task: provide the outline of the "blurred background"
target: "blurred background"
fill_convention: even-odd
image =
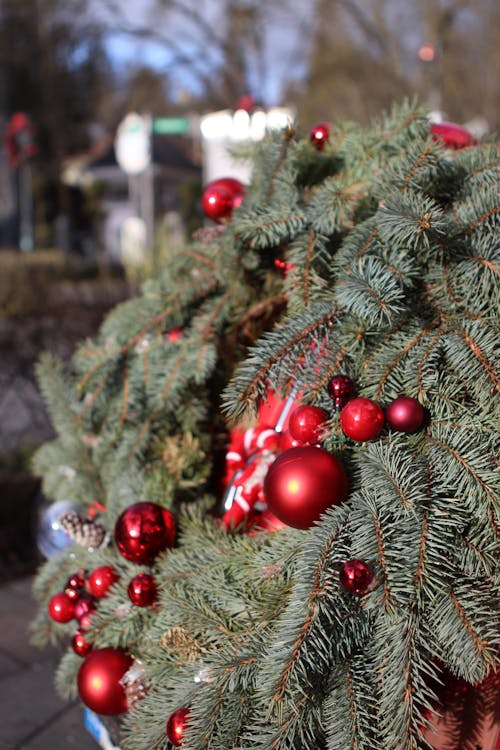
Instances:
[[[42,501],[38,481],[28,473],[31,451],[52,433],[35,384],[34,365],[42,349],[54,351],[68,362],[77,342],[94,334],[108,309],[135,292],[142,277],[161,262],[163,248],[175,251],[204,221],[199,202],[204,182],[231,168],[221,152],[229,142],[260,137],[266,126],[293,119],[304,134],[317,124],[343,118],[366,122],[405,97],[417,97],[437,119],[464,124],[478,139],[499,129],[500,4],[494,0],[308,0],[86,0],[0,0],[0,581],[31,571],[36,563],[36,510]]]

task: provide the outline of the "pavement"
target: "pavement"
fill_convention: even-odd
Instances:
[[[28,638],[28,629],[36,610],[36,605],[31,596],[32,577],[28,576],[0,585],[0,750],[98,750],[100,745],[83,725],[83,706],[78,702],[65,702],[56,694],[54,686],[54,673],[60,657],[60,650],[50,647],[42,650],[30,645]]]

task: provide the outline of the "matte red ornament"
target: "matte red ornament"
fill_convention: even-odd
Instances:
[[[369,565],[358,559],[353,559],[344,562],[340,570],[339,575],[340,582],[343,588],[349,592],[362,595],[367,591],[369,586],[373,579],[373,573]]]
[[[309,528],[329,506],[340,504],[348,495],[348,483],[345,471],[340,461],[327,451],[315,446],[304,446],[289,449],[283,453],[271,464],[264,481],[264,494],[270,510],[278,519],[290,526],[302,529]]]
[[[454,123],[445,121],[438,123],[432,123],[430,131],[436,141],[441,141],[445,147],[456,150],[469,146],[475,145],[477,141],[466,128]]]
[[[406,396],[400,396],[390,403],[385,410],[385,417],[389,426],[398,431],[409,433],[419,430],[423,423],[425,418],[425,411],[422,405],[416,399]]]
[[[323,150],[324,146],[330,139],[330,124],[324,122],[318,124],[311,129],[309,136],[310,141],[318,151]]]
[[[59,623],[66,623],[73,619],[75,612],[75,604],[63,591],[52,596],[48,604],[48,614],[53,620]]]
[[[327,391],[329,396],[332,400],[336,409],[341,409],[354,396],[355,390],[355,384],[353,380],[347,376],[342,374],[331,377],[327,385]]]
[[[119,517],[115,526],[115,540],[121,554],[126,558],[138,564],[150,564],[160,552],[174,545],[176,534],[176,525],[175,518],[171,512],[157,504],[149,502],[139,502],[126,509]]]
[[[134,577],[130,582],[128,586],[127,591],[129,598],[134,605],[141,607],[149,606],[157,600],[157,586],[154,578],[152,575],[141,573]]]
[[[102,598],[106,596],[111,586],[119,580],[119,575],[113,567],[108,565],[103,565],[93,570],[88,577],[85,585],[88,592],[97,598]]]
[[[290,415],[289,430],[293,438],[303,443],[316,443],[320,441],[320,436],[323,428],[328,418],[328,414],[322,409],[315,406],[304,404],[295,408]]]
[[[222,223],[230,218],[234,209],[241,205],[244,198],[245,192],[243,184],[234,178],[227,177],[212,181],[205,188],[203,192],[201,202],[203,211],[206,217],[211,219],[217,223]]]
[[[73,636],[71,643],[73,651],[80,657],[84,657],[92,650],[92,646],[86,641],[84,633],[78,629]]]
[[[378,404],[371,400],[366,398],[359,397],[351,400],[345,405],[340,414],[340,425],[345,435],[356,441],[361,442],[370,440],[377,437],[381,432],[384,426],[385,421],[384,412]]]
[[[116,715],[127,711],[127,701],[125,691],[120,681],[132,664],[134,659],[124,650],[107,647],[102,649],[94,649],[86,657],[79,670],[77,681],[80,698],[86,706],[95,712],[102,715]]]
[[[169,740],[175,747],[179,747],[181,745],[185,730],[188,723],[189,712],[189,708],[181,708],[173,712],[168,719],[166,726],[166,733]]]

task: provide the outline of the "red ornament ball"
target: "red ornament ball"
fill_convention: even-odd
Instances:
[[[315,443],[319,442],[322,429],[328,418],[328,414],[321,408],[310,405],[302,405],[295,408],[290,416],[289,425],[290,432],[293,438],[303,443]]]
[[[234,209],[240,206],[244,198],[245,192],[243,184],[238,180],[229,177],[211,181],[205,188],[203,192],[201,201],[203,211],[206,217],[217,223],[222,223],[230,218]]]
[[[327,451],[315,446],[304,446],[289,449],[283,453],[271,464],[264,481],[264,494],[270,510],[279,520],[292,527],[303,529],[309,528],[329,506],[340,504],[348,495],[348,483],[346,473],[340,461]]]
[[[130,582],[128,586],[127,591],[129,598],[134,605],[141,607],[149,606],[155,602],[158,594],[155,580],[152,575],[141,573],[134,577]]]
[[[342,408],[354,395],[355,391],[355,385],[353,380],[347,376],[342,374],[333,376],[329,381],[327,385],[328,394],[334,403],[335,408],[338,409]]]
[[[73,619],[75,615],[75,604],[63,591],[52,596],[48,604],[48,614],[53,620],[59,623],[66,623]]]
[[[455,150],[474,145],[478,142],[465,128],[455,123],[442,121],[444,122],[434,123],[431,126],[430,131],[433,136],[434,140],[442,142],[443,146]]]
[[[85,580],[84,576],[85,572],[83,570],[71,575],[66,584],[66,589],[73,589],[78,590],[84,588]]]
[[[318,151],[322,151],[325,145],[330,139],[330,124],[322,122],[318,124],[311,129],[309,136],[310,141]]]
[[[79,694],[81,699],[86,706],[97,713],[103,715],[116,715],[127,711],[127,700],[124,688],[120,681],[134,661],[131,656],[122,649],[108,648],[92,650],[86,657],[79,670],[77,680]]]
[[[84,633],[78,629],[73,636],[71,643],[73,651],[80,657],[84,657],[92,650],[92,646],[86,641]]]
[[[139,502],[126,509],[119,517],[115,526],[115,540],[121,554],[127,559],[138,564],[150,564],[160,552],[174,544],[176,535],[176,525],[175,518],[171,512],[157,504],[149,502]]]
[[[175,747],[179,747],[181,745],[185,730],[188,723],[189,712],[189,708],[181,708],[173,712],[168,719],[166,726],[166,733],[169,740]]]
[[[356,441],[361,442],[370,440],[377,437],[381,432],[384,426],[385,421],[384,412],[378,404],[371,400],[366,398],[359,397],[351,400],[345,405],[340,414],[340,421],[341,427],[345,435]]]
[[[65,595],[72,601],[76,603],[76,602],[79,598],[81,593],[79,589],[73,588],[67,586],[64,591]]]
[[[422,405],[416,399],[406,396],[400,396],[390,403],[385,410],[385,417],[389,426],[398,431],[409,433],[419,430],[423,423],[425,418],[425,411]]]
[[[373,573],[369,565],[358,559],[352,559],[343,563],[339,575],[340,583],[344,589],[351,593],[362,594],[366,593],[370,584],[373,579]]]
[[[87,594],[83,594],[75,604],[74,611],[74,615],[82,629],[88,629],[90,626],[90,617],[96,610],[96,604],[94,598]]]
[[[116,571],[112,566],[104,565],[93,570],[88,577],[86,583],[86,590],[96,598],[102,598],[106,596],[111,586],[120,579]]]

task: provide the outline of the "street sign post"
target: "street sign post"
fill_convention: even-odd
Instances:
[[[152,129],[154,134],[163,135],[184,135],[188,133],[190,129],[190,121],[184,117],[159,117],[153,119]]]

